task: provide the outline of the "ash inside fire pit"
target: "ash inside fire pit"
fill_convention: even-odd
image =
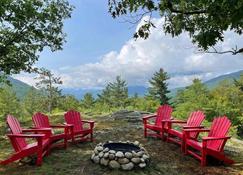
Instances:
[[[128,141],[124,142],[115,142],[109,141],[105,143],[99,143],[95,148],[93,153],[91,157],[91,159],[94,163],[109,167],[112,169],[133,170],[131,169],[138,168],[145,168],[148,164],[150,160],[149,154],[148,153],[145,149],[138,141],[132,142]]]
[[[109,148],[111,150],[120,151],[124,153],[127,152],[137,151],[136,152],[140,151],[140,150],[139,146],[133,145],[135,144],[127,143],[107,143],[102,146],[105,148]]]

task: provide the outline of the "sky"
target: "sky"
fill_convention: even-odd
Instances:
[[[243,55],[241,54],[234,56],[230,54],[212,54],[198,53],[196,47],[191,42],[191,40],[185,32],[178,37],[172,39],[170,35],[165,35],[162,30],[163,19],[154,16],[153,21],[157,27],[151,30],[150,36],[147,40],[139,39],[135,41],[132,37],[134,33],[146,18],[146,17],[137,25],[126,24],[123,19],[113,19],[108,12],[107,0],[83,0],[81,1],[71,0],[70,3],[75,6],[71,19],[67,19],[64,24],[64,30],[67,35],[63,50],[55,52],[54,53],[46,49],[40,55],[39,61],[34,65],[38,67],[44,67],[52,71],[56,76],[60,76],[63,81],[62,88],[89,89],[103,88],[109,82],[114,81],[115,77],[119,75],[126,80],[129,86],[149,86],[148,81],[156,71],[162,68],[169,74],[170,78],[168,82],[170,88],[180,87],[190,85],[194,78],[200,78],[203,82],[219,75],[225,74],[243,69]],[[220,49],[229,49],[237,45],[242,46],[243,42],[242,38],[232,32],[228,31],[225,34],[225,41],[216,46]],[[36,84],[34,78],[37,75],[22,73],[14,76],[14,78],[18,79],[28,84],[32,85]]]

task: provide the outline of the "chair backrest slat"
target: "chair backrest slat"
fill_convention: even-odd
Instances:
[[[83,130],[83,127],[81,115],[78,111],[72,110],[70,110],[64,114],[64,117],[67,124],[71,124],[75,126],[73,128],[74,132],[78,131]]]
[[[157,110],[157,116],[155,121],[155,125],[157,126],[161,126],[162,125],[161,121],[164,120],[169,120],[171,119],[171,115],[173,110],[171,106],[165,104],[165,105],[160,106]]]
[[[38,112],[32,116],[33,124],[34,122],[35,127],[40,128],[50,128],[50,124],[48,116],[39,112]]]
[[[205,116],[203,112],[201,111],[195,111],[191,113],[187,121],[187,125],[186,123],[187,126],[192,126],[197,127],[195,126],[200,126],[202,122],[205,118]],[[197,138],[197,137],[199,133],[200,132],[191,132],[190,135],[191,138]]]
[[[222,137],[226,136],[230,128],[231,124],[230,120],[225,116],[221,116],[223,117],[218,117],[214,119],[211,126],[210,131],[208,135],[210,137]],[[213,141],[208,141],[207,145],[211,148],[218,151],[222,151],[223,148],[225,143],[224,140],[211,140]]]
[[[10,115],[8,115],[7,118],[7,123],[10,129],[12,134],[22,134],[22,129],[20,125],[20,124],[16,118]],[[12,137],[11,142],[16,152],[20,151],[25,147],[27,146],[27,143],[25,139],[23,138],[13,138]]]

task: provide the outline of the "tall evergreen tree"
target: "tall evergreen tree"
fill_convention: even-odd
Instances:
[[[125,108],[126,105],[128,101],[128,89],[127,84],[125,80],[122,80],[120,76],[117,76],[115,81],[111,83],[110,82],[108,86],[110,86],[111,92],[111,100],[113,104],[114,107],[121,107]]]
[[[57,102],[58,100],[61,96],[61,90],[56,86],[62,84],[61,78],[59,77],[55,77],[53,73],[50,71],[44,68],[41,68],[38,72],[39,76],[36,79],[40,81],[36,83],[36,86],[44,91],[48,98],[47,99],[48,107],[48,111],[50,114],[52,110],[55,105],[57,105]]]
[[[59,103],[58,108],[62,108],[61,109],[66,111],[72,109],[78,110],[76,109],[81,106],[80,105],[80,104],[78,100],[72,95],[66,95],[62,97],[59,101]]]
[[[91,93],[86,93],[81,101],[82,106],[85,108],[92,108],[94,106],[95,100],[93,97]]]
[[[147,97],[151,98],[155,100],[159,100],[161,105],[164,104],[168,104],[170,99],[167,95],[170,91],[168,89],[168,85],[167,81],[169,78],[169,77],[165,71],[161,68],[158,72],[155,72],[151,80],[149,80],[150,86],[148,90],[149,95],[148,93]]]
[[[120,76],[117,76],[115,81],[113,82],[108,83],[104,89],[101,93],[102,94],[98,94],[98,98],[97,101],[103,103],[103,104],[107,104],[111,107],[119,108],[123,107],[124,109],[128,101],[128,91],[127,84],[125,80],[122,80]]]

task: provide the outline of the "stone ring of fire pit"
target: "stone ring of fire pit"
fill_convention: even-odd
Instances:
[[[133,142],[128,141],[124,142],[117,142],[109,141],[105,143],[99,143],[95,148],[93,153],[91,157],[91,159],[94,163],[109,167],[112,169],[133,170],[131,169],[138,168],[144,168],[148,165],[150,158],[149,154],[147,152],[143,146],[137,141]]]

